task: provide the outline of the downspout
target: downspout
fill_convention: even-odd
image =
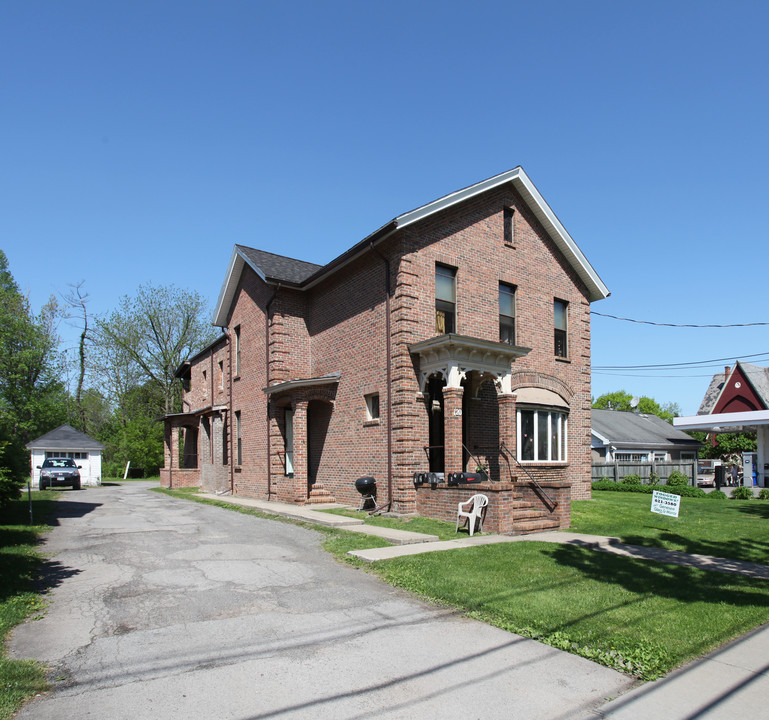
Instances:
[[[215,404],[214,393],[214,354],[212,349],[210,355],[210,389],[211,394],[210,396],[212,409]],[[213,428],[213,414],[212,412],[209,422],[209,456],[212,466],[214,463],[214,451]],[[200,459],[198,459],[198,467],[200,471]]]
[[[391,279],[390,263],[374,245],[373,240],[370,244],[371,249],[381,258],[385,265],[385,277],[386,345],[387,360],[386,365],[387,389],[386,395],[387,401],[387,493],[389,509],[392,510],[392,405],[391,340],[391,311],[390,307]]]
[[[281,287],[281,283],[278,283],[272,295],[268,300],[265,307],[265,363],[266,381],[265,386],[269,388],[270,382],[270,311],[271,305]],[[271,397],[268,393],[267,398],[266,412],[267,434],[266,442],[267,462],[267,490],[268,502],[271,498],[271,435],[270,411],[271,403]]]
[[[229,449],[229,453],[228,460],[230,468],[230,481],[231,487],[230,492],[234,497],[234,462],[233,423],[234,419],[233,404],[233,387],[232,364],[232,336],[228,326],[226,332],[228,347],[228,408],[229,412],[228,423],[228,433],[229,437],[228,441]]]

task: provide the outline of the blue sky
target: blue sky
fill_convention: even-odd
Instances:
[[[460,188],[521,164],[613,293],[592,307],[598,313],[683,325],[765,322],[769,283],[766,220],[769,154],[769,3],[740,1],[558,2],[195,2],[9,0],[0,5],[0,246],[8,255],[12,273],[35,307],[84,279],[92,313],[106,313],[141,283],[171,284],[200,291],[214,305],[235,242],[323,264],[395,216]],[[769,365],[769,328],[692,329],[645,326],[596,316],[592,327],[594,367],[686,362],[763,353],[755,362]],[[679,404],[685,414],[694,413],[718,362],[691,370],[594,372],[593,395],[617,389]],[[61,333],[70,344],[75,331],[62,325]]]

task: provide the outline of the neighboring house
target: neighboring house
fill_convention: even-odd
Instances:
[[[697,415],[675,418],[674,425],[680,429],[695,430],[710,433],[757,432],[757,454],[756,473],[758,486],[769,487],[769,368],[754,365],[737,361],[734,368],[726,367],[724,373],[717,373],[711,381]]]
[[[693,461],[697,459],[701,444],[686,433],[675,428],[669,423],[655,415],[599,409],[592,409],[592,458],[594,463],[607,462],[634,463],[641,462],[658,462]]]
[[[214,322],[225,334],[177,370],[185,386],[183,412],[166,416],[164,486],[199,485],[211,491],[296,503],[334,500],[358,504],[354,480],[372,475],[378,482],[378,501],[394,511],[454,519],[458,502],[481,488],[491,499],[485,528],[512,532],[513,514],[526,502],[544,504],[551,520],[568,525],[571,498],[590,498],[590,302],[607,297],[607,288],[522,169],[516,168],[396,217],[324,267],[236,244],[215,309]],[[486,467],[491,480],[480,486],[414,485],[414,473],[475,471],[478,465]]]
[[[26,444],[26,448],[31,451],[31,485],[39,487],[39,469],[46,457],[71,457],[80,468],[81,484],[93,486],[100,485],[102,476],[101,465],[101,453],[106,447],[102,444],[67,424],[65,424]]]

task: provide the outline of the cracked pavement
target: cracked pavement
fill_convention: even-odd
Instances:
[[[421,602],[365,573],[339,564],[320,548],[322,536],[314,531],[149,492],[152,483],[135,482],[64,493],[58,505],[58,524],[45,540],[49,606],[44,616],[16,628],[9,643],[10,657],[38,659],[49,667],[54,689],[30,701],[17,715],[19,720],[102,718],[139,720],[184,717],[254,720],[265,718],[511,718],[564,719],[578,717],[631,687],[630,678],[585,660]]]

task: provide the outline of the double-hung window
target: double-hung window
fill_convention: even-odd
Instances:
[[[284,412],[285,434],[285,475],[293,478],[294,470],[294,413],[292,408],[286,408]]]
[[[565,413],[554,410],[520,408],[517,413],[518,441],[518,453],[520,461],[541,462],[565,462],[567,458],[567,439],[568,419]]]
[[[506,283],[499,282],[499,342],[515,345],[515,287]]]
[[[568,303],[564,301],[555,299],[554,304],[554,352],[556,357],[563,358],[568,358],[567,327]]]
[[[438,334],[447,334],[456,332],[456,269],[438,263],[435,270],[435,314],[436,320],[435,329]]]
[[[241,369],[241,331],[240,326],[234,327],[235,341],[235,375],[240,377]]]
[[[234,413],[235,419],[235,426],[236,446],[235,450],[236,454],[236,463],[238,466],[242,465],[242,438],[241,415],[241,411],[237,411]]]

